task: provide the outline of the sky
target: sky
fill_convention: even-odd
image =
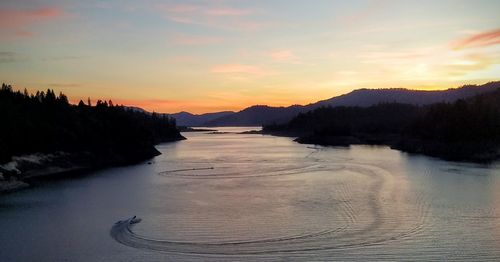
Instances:
[[[170,113],[181,111],[199,113],[241,109],[256,104],[279,106],[310,103],[346,93],[358,88],[393,88],[398,87],[429,90],[456,87],[466,84],[480,84],[500,79],[500,0],[444,0],[422,1],[398,0],[361,0],[345,1],[323,0],[273,0],[125,1],[67,0],[63,1],[33,0],[1,0],[0,5],[0,80],[20,90],[26,88],[30,91],[51,89],[64,92],[74,102],[88,99],[112,99],[114,103],[138,106],[151,111]]]

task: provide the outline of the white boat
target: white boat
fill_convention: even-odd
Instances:
[[[138,223],[142,221],[142,219],[138,218],[135,216],[131,218],[129,222],[130,224],[134,224]]]

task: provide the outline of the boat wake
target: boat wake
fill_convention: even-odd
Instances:
[[[294,235],[257,239],[205,242],[176,241],[165,239],[156,239],[136,234],[132,229],[137,223],[133,219],[129,219],[117,222],[111,229],[110,235],[118,242],[129,247],[163,252],[205,255],[259,255],[281,253],[304,253],[333,250],[349,250],[380,245],[394,241],[401,241],[410,240],[414,235],[421,234],[429,224],[427,202],[424,197],[417,197],[411,208],[401,203],[403,197],[401,193],[401,184],[397,184],[391,173],[384,169],[377,166],[358,163],[323,163],[306,166],[290,166],[263,172],[245,173],[228,172],[215,173],[209,171],[216,168],[198,168],[166,171],[159,174],[169,178],[198,179],[216,179],[260,177],[287,175],[305,175],[314,172],[332,171],[332,176],[338,170],[348,171],[349,175],[358,177],[358,181],[363,181],[363,192],[353,190],[359,185],[346,183],[332,185],[331,190],[337,200],[339,212],[338,217],[332,217],[334,227],[314,232]],[[193,174],[193,172],[209,170],[208,174]]]

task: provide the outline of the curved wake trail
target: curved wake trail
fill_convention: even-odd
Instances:
[[[412,211],[398,204],[400,194],[399,185],[394,183],[393,175],[386,170],[376,166],[364,164],[344,163],[331,163],[327,164],[296,167],[292,166],[260,173],[249,174],[244,172],[240,175],[233,173],[187,174],[186,172],[214,169],[215,168],[198,168],[167,171],[159,174],[168,177],[191,179],[209,178],[214,179],[260,177],[288,175],[298,175],[313,171],[333,171],[346,170],[356,176],[360,176],[367,185],[362,195],[352,195],[352,188],[357,185],[342,184],[332,187],[332,192],[338,196],[342,219],[334,223],[335,227],[316,232],[305,233],[300,235],[278,236],[274,238],[239,240],[216,242],[189,242],[155,239],[139,235],[132,230],[134,225],[131,219],[117,222],[111,229],[110,235],[118,242],[130,247],[172,253],[211,255],[260,255],[280,253],[304,253],[320,251],[353,249],[370,247],[393,241],[402,241],[425,230],[427,209],[425,199],[417,198],[417,208]]]
[[[316,165],[312,165],[302,166],[268,169],[264,171],[249,168],[248,170],[244,170],[239,172],[222,172],[216,173],[200,174],[194,171],[214,170],[218,168],[212,167],[182,169],[163,171],[158,173],[158,175],[166,177],[178,178],[195,179],[228,179],[251,178],[281,176],[294,175],[303,173],[309,171],[317,171],[321,169]],[[185,173],[190,171],[192,173]]]

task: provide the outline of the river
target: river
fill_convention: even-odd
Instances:
[[[252,261],[261,260],[302,261],[306,260],[401,261],[455,260],[474,261],[498,260],[500,256],[500,166],[449,162],[375,146],[325,147],[297,144],[290,138],[237,133],[249,128],[220,128],[224,133],[211,134],[207,132],[183,133],[189,140],[158,145],[162,155],[140,164],[97,171],[70,179],[45,181],[34,187],[0,197],[0,261]],[[142,220],[130,220],[134,215]]]

